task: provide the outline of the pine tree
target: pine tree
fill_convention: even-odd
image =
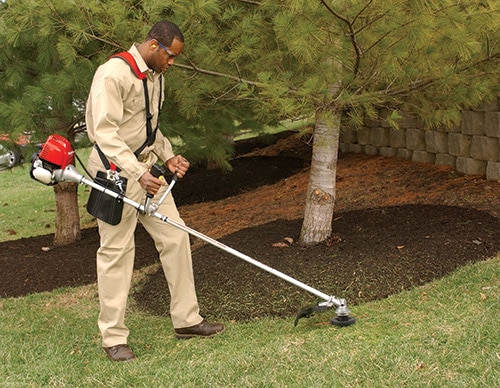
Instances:
[[[13,137],[25,131],[33,133],[32,142],[41,144],[51,133],[59,133],[73,139],[71,129],[84,118],[85,103],[95,69],[113,54],[128,49],[132,43],[142,41],[150,27],[159,20],[170,19],[182,27],[197,32],[203,31],[198,27],[220,11],[221,2],[213,0],[198,2],[186,0],[180,2],[120,0],[92,2],[84,0],[11,0],[0,5],[0,37],[4,43],[4,50],[0,59],[0,126]],[[187,155],[193,161],[208,160],[228,170],[232,149],[232,138],[239,127],[259,129],[263,125],[252,118],[251,109],[245,101],[234,100],[228,104],[224,97],[226,82],[222,88],[219,77],[208,76],[196,77],[194,72],[181,69],[170,69],[167,78],[167,95],[159,128],[179,145],[177,150]],[[56,199],[56,220],[55,245],[70,244],[80,238],[80,230],[77,200],[77,185],[61,183],[54,187]],[[183,59],[191,66],[190,58],[187,53]],[[186,47],[196,44],[188,39]],[[196,84],[195,93],[190,88]]]
[[[25,131],[32,132],[34,143],[43,142],[50,133],[59,133],[67,136],[74,124],[82,120],[87,93],[97,64],[105,60],[110,51],[121,49],[125,41],[129,40],[134,22],[140,23],[141,12],[133,8],[125,8],[117,2],[102,3],[86,2],[68,2],[64,0],[42,1],[9,0],[1,7],[0,36],[5,45],[0,61],[0,92],[2,99],[0,106],[0,125],[14,136]],[[54,186],[56,209],[56,230],[54,240],[54,245],[64,245],[80,239],[80,226],[77,199],[77,185],[68,183],[61,183]]]
[[[318,243],[330,237],[335,200],[335,183],[338,143],[341,127],[361,126],[366,118],[384,120],[396,128],[405,114],[416,114],[428,128],[456,123],[462,109],[498,96],[500,75],[500,46],[498,1],[457,1],[451,0],[429,1],[389,0],[384,2],[343,0],[314,2],[303,0],[264,0],[259,1],[226,1],[218,14],[199,24],[199,31],[193,39],[199,41],[192,51],[192,70],[201,74],[214,74],[206,70],[216,69],[224,80],[212,88],[219,101],[242,100],[251,105],[254,116],[263,121],[309,117],[315,120],[313,156],[303,225],[300,240],[304,244]],[[191,85],[190,92],[195,94],[205,82]]]

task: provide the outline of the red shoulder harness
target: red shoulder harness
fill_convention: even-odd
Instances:
[[[146,74],[141,72],[134,58],[129,51],[125,51],[114,55],[109,58],[119,58],[125,61],[130,67],[133,72],[140,80],[144,80],[148,76]]]

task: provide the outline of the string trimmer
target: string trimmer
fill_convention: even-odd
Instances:
[[[196,237],[222,250],[243,260],[315,295],[325,301],[300,309],[295,318],[294,325],[296,326],[300,318],[309,317],[318,312],[322,312],[334,306],[336,307],[336,316],[330,320],[331,324],[337,326],[348,326],[354,324],[357,319],[349,316],[350,311],[345,300],[322,292],[308,285],[250,257],[228,246],[185,225],[179,223],[158,212],[159,206],[173,187],[177,180],[175,175],[166,191],[158,202],[146,201],[144,205],[136,202],[119,193],[108,189],[92,180],[88,179],[79,173],[73,164],[74,160],[74,152],[69,142],[63,137],[56,135],[51,135],[43,145],[41,151],[32,158],[31,176],[36,180],[44,184],[49,185],[65,182],[84,184],[109,196],[118,201],[122,201],[136,209],[140,212],[159,219]],[[116,177],[117,173],[112,175]]]

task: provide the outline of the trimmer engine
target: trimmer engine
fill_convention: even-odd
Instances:
[[[74,151],[69,141],[65,138],[57,134],[53,134],[48,137],[45,143],[42,143],[41,150],[33,155],[31,160],[32,164],[30,174],[32,178],[46,185],[53,185],[57,183],[54,179],[53,173],[57,170],[64,169],[69,165],[74,163]]]

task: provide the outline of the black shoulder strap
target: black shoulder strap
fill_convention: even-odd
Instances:
[[[153,131],[151,121],[153,116],[150,111],[149,100],[149,96],[147,84],[147,75],[140,71],[135,59],[130,52],[127,51],[121,52],[110,57],[110,58],[119,58],[123,60],[128,64],[132,71],[139,79],[143,81],[146,116],[146,128],[147,134],[145,142],[134,152],[136,158],[145,148],[154,144],[159,124],[159,117],[161,112],[162,82],[162,75],[160,75],[159,82],[160,82],[158,106],[158,116],[156,128]],[[109,169],[110,164],[105,157],[100,148],[96,145],[100,157],[106,169]]]
[[[150,112],[149,107],[149,98],[147,86],[147,80],[145,79],[143,80],[144,86],[144,92],[146,104],[146,124],[147,136],[146,140],[134,153],[137,157],[146,147],[150,146],[155,143],[157,131],[159,126],[159,119],[161,111],[162,83],[162,75],[160,75],[159,80],[159,87],[160,85],[158,104],[158,112],[157,123],[155,128],[153,131],[151,121],[153,116]]]
[[[119,172],[121,171],[121,169],[109,162],[104,154],[96,142],[95,147],[96,149],[103,165],[107,171],[108,170],[113,169]]]

